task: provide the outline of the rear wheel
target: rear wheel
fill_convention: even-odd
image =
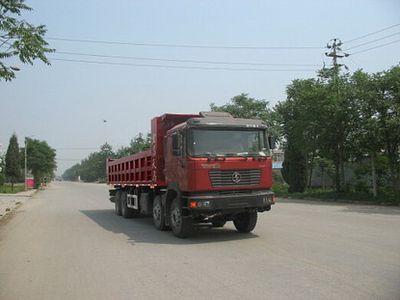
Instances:
[[[185,238],[189,236],[191,234],[192,230],[192,219],[183,215],[181,202],[179,198],[175,198],[172,203],[171,205],[170,216],[170,225],[174,235],[180,238]]]
[[[121,200],[122,192],[123,191],[119,190],[116,192],[115,199],[115,213],[120,216],[122,214],[121,209]]]
[[[137,215],[135,210],[127,206],[127,197],[128,193],[126,192],[122,192],[120,200],[121,206],[121,215],[125,218],[131,218]]]
[[[166,224],[165,223],[165,208],[162,204],[161,197],[160,195],[156,195],[153,201],[153,222],[155,227],[159,230],[166,230],[167,228]]]
[[[237,215],[233,221],[234,224],[238,232],[243,233],[248,233],[252,231],[255,227],[257,222],[257,212],[245,212]]]

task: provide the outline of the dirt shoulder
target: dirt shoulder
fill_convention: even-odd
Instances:
[[[33,196],[37,191],[38,190],[28,190],[30,191],[26,191],[14,194],[0,194],[0,220],[1,220],[14,211],[18,206],[22,204]]]

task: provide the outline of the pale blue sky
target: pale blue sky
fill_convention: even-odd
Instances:
[[[148,131],[151,117],[168,112],[193,113],[208,109],[211,101],[221,105],[243,91],[253,97],[269,100],[273,104],[285,98],[285,87],[292,79],[314,77],[315,71],[265,72],[252,72],[168,69],[126,66],[92,65],[71,62],[53,61],[50,67],[38,62],[34,67],[17,64],[21,69],[14,82],[0,82],[0,142],[5,150],[11,133],[16,132],[22,144],[24,136],[34,135],[38,138],[47,140],[57,150],[59,174],[94,150],[86,149],[77,150],[64,148],[97,148],[106,140],[116,148],[128,144],[130,139],[138,133]],[[337,37],[345,41],[395,24],[400,23],[400,2],[396,0],[356,1],[174,1],[130,1],[126,0],[108,1],[55,1],[35,0],[26,2],[35,10],[24,15],[25,19],[36,24],[42,23],[47,25],[49,37],[53,37],[131,42],[231,46],[324,46],[332,38]],[[59,51],[80,52],[97,54],[180,59],[228,61],[233,62],[294,63],[322,65],[324,49],[288,50],[243,50],[164,48],[63,42],[51,40],[50,45]],[[377,72],[399,63],[400,43],[355,55],[344,61],[352,71],[360,67],[369,72]],[[134,63],[195,66],[190,64],[92,58],[58,54],[51,54],[55,58],[94,60]],[[399,32],[400,26],[349,44],[351,46]],[[398,39],[400,34],[356,49],[360,50]],[[317,70],[318,66],[295,68]],[[265,69],[277,69],[278,67],[261,66]]]

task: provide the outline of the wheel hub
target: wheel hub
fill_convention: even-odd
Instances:
[[[153,209],[153,214],[156,220],[160,220],[161,216],[161,209],[160,205],[156,205]]]
[[[181,225],[181,215],[179,209],[174,209],[171,214],[172,218],[171,218],[174,225],[179,228]]]

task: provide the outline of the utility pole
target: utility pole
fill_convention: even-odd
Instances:
[[[25,173],[24,171],[25,175],[24,173],[25,181],[25,191],[27,191],[27,171],[28,173],[27,166],[27,152],[28,138],[31,138],[35,136],[33,135],[32,135],[28,137],[25,137],[25,141],[24,158],[24,165]]]
[[[25,175],[24,177],[25,191],[27,191],[27,137],[25,137],[25,141],[24,154],[24,163]]]
[[[349,56],[349,54],[343,52],[341,48],[342,44],[341,40],[337,38],[334,38],[327,43],[327,47],[329,51],[325,53],[326,56],[332,58],[332,66],[333,73],[329,74],[329,76],[332,76],[332,80],[333,86],[335,91],[333,97],[338,101],[340,98],[339,78],[340,69],[343,65],[347,70],[348,68],[343,64],[338,63],[338,59],[341,59],[345,57]],[[345,182],[344,158],[343,147],[343,142],[340,142],[340,138],[336,140],[335,154],[336,157],[334,161],[336,169],[335,174],[335,182],[337,191],[342,191],[342,186]],[[341,138],[341,123],[339,128],[337,128],[338,132],[337,136]]]
[[[107,135],[108,137],[107,132],[107,120],[105,119],[101,120],[103,121],[104,127],[105,142],[106,144],[107,142]]]
[[[0,145],[0,173],[3,171],[2,166],[3,162],[2,149],[3,145],[1,143]]]
[[[342,44],[341,40],[337,38],[334,38],[327,43],[327,47],[330,51],[331,52],[326,52],[325,55],[332,58],[333,66],[334,72],[335,70],[335,75],[338,75],[340,66],[344,66],[347,70],[347,67],[343,64],[339,64],[337,60],[349,56],[349,54],[343,52],[341,48]]]

